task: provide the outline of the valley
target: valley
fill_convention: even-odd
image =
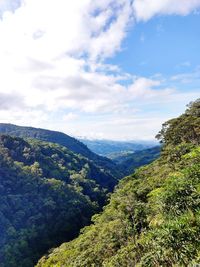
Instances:
[[[200,0],[86,0],[82,1],[50,0],[0,0],[0,221],[0,267],[200,267],[200,52]]]
[[[195,238],[200,228],[198,223],[199,179],[200,110],[200,101],[191,103],[184,114],[163,124],[163,127],[157,136],[163,145],[120,155],[114,160],[95,154],[85,145],[73,138],[62,133],[46,130],[7,124],[0,124],[0,221],[1,232],[0,267],[30,267],[35,265],[39,267],[64,266],[114,266],[132,266],[133,262],[139,266],[173,266],[173,264],[188,264],[197,259],[199,242]],[[182,253],[175,254],[178,246]],[[186,243],[181,242],[184,234]],[[161,256],[157,257],[158,250]],[[62,245],[56,249],[51,248]],[[168,255],[165,251],[171,251]]]

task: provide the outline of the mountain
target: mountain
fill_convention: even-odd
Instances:
[[[137,151],[133,153],[128,153],[121,155],[120,155],[113,160],[120,168],[125,175],[129,175],[134,172],[136,168],[143,166],[152,162],[160,156],[161,148],[161,146],[157,146],[152,148],[141,150],[142,151]]]
[[[79,233],[80,228],[88,224],[92,215],[101,209],[106,202],[108,193],[112,191],[117,181],[110,173],[99,167],[95,163],[79,154],[74,153],[65,147],[57,144],[42,141],[34,139],[28,141],[18,137],[14,137],[7,135],[0,135],[0,267],[31,267],[50,248],[58,245],[75,237]]]
[[[142,150],[156,146],[158,144],[154,141],[122,141],[102,140],[92,140],[84,138],[85,139],[79,139],[80,141],[86,145],[89,149],[95,153],[106,157],[111,159],[115,159],[115,155],[120,156],[118,155],[122,155],[125,153],[129,153],[137,151]]]
[[[117,168],[116,164],[107,158],[98,155],[93,152],[85,145],[81,142],[76,139],[65,134],[57,131],[53,131],[44,129],[29,127],[19,126],[11,124],[0,123],[0,133],[4,134],[8,134],[14,136],[24,138],[38,139],[44,141],[50,142],[57,143],[68,148],[68,149],[89,159],[96,163],[99,166],[106,169],[107,171],[111,171],[110,173],[114,176],[118,176],[120,179],[123,175]]]
[[[149,141],[139,141],[141,142],[132,141],[128,142],[124,141],[98,140],[80,139],[80,141],[87,145],[89,149],[96,153],[100,155],[105,156],[112,160],[116,164],[119,171],[124,175],[130,175],[137,168],[150,163],[159,157],[161,148],[157,142]]]
[[[36,267],[64,266],[71,267],[83,267],[102,266],[111,267],[119,266],[126,267],[138,266],[145,267],[151,267],[196,266],[200,264],[200,242],[199,238],[200,232],[200,119],[200,98],[196,102],[190,103],[185,113],[179,117],[166,122],[157,136],[161,141],[163,145],[160,157],[155,161],[149,165],[139,169],[133,174],[121,180],[115,191],[112,195],[109,203],[104,209],[102,213],[93,217],[93,224],[83,229],[79,237],[70,242],[62,244],[61,246],[51,251],[40,260]]]

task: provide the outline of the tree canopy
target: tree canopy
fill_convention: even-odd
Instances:
[[[34,140],[25,141],[23,139],[6,135],[0,135],[0,267],[30,267],[50,248],[58,245],[63,242],[71,239],[77,235],[81,227],[88,224],[92,215],[101,209],[102,205],[106,203],[107,195],[113,188],[117,181],[114,177],[89,160],[80,155],[75,154],[66,148],[56,144]]]
[[[187,143],[193,143],[199,145],[200,143],[200,98],[195,101],[190,103],[187,107],[187,108],[186,112],[177,118],[173,119],[170,120],[164,123],[161,130],[156,137],[163,143],[166,145],[177,145],[184,142]]]
[[[200,110],[199,99],[189,105],[185,113],[179,117],[169,121],[165,124],[158,136],[164,144],[160,158],[149,165],[139,169],[132,175],[121,180],[115,191],[112,195],[109,203],[100,214],[93,216],[93,224],[84,228],[79,237],[70,242],[63,244],[56,249],[51,251],[38,262],[37,267],[50,267],[54,266],[59,267],[65,266],[70,267],[90,267],[94,266],[103,267],[116,267],[120,266],[124,267],[141,266],[148,267],[193,266],[200,263],[200,242],[199,238],[200,230],[200,151],[199,141],[200,135],[199,128]]]

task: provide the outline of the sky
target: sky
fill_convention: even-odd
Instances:
[[[99,139],[124,140],[152,140],[166,120],[178,116],[183,113],[187,104],[200,97],[200,0],[76,0],[72,1],[60,0],[0,0],[0,122],[51,129],[61,131],[73,136],[78,136]]]

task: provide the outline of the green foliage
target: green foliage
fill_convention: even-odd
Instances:
[[[162,128],[158,135],[157,136],[158,139],[166,145],[176,145],[184,142],[187,143],[200,144],[200,99],[198,99],[194,102],[191,102],[188,106],[188,108],[184,114],[177,118],[168,121],[164,123]]]
[[[122,178],[123,177],[123,173],[121,173],[116,164],[107,158],[98,155],[94,153],[85,145],[81,142],[76,139],[65,134],[60,132],[47,130],[38,128],[28,127],[19,126],[11,124],[0,123],[0,133],[4,134],[8,134],[12,136],[19,137],[27,139],[37,139],[48,142],[56,143],[67,148],[71,151],[75,153],[85,157],[92,161],[98,166],[102,168],[107,172],[114,177]]]
[[[119,164],[118,165],[124,174],[129,175],[134,172],[136,168],[143,166],[150,163],[156,159],[160,156],[161,147],[159,146],[157,146],[152,148],[141,150],[142,151],[137,151],[133,153],[129,153],[124,155],[121,155],[115,158],[114,161]]]
[[[107,199],[107,195],[113,188],[117,181],[113,176],[97,166],[91,161],[80,155],[75,154],[67,149],[56,144],[43,142],[36,140],[25,141],[20,138],[13,137],[6,135],[1,135],[0,138],[0,267],[30,267],[50,248],[58,245],[65,241],[69,240],[76,236],[81,228],[90,222],[91,216],[100,209]]]
[[[51,267],[55,266],[60,267],[92,267],[96,266],[101,267],[130,267],[134,266],[141,267],[158,267],[193,266],[200,263],[200,242],[199,238],[200,232],[200,152],[199,139],[200,141],[199,122],[200,110],[199,99],[192,104],[190,104],[185,114],[176,119],[167,122],[167,126],[162,132],[162,138],[164,145],[160,158],[149,165],[138,169],[133,175],[122,179],[111,197],[110,203],[106,206],[101,214],[93,216],[93,224],[83,229],[82,234],[71,242],[65,243],[45,256],[38,262],[37,267]]]

